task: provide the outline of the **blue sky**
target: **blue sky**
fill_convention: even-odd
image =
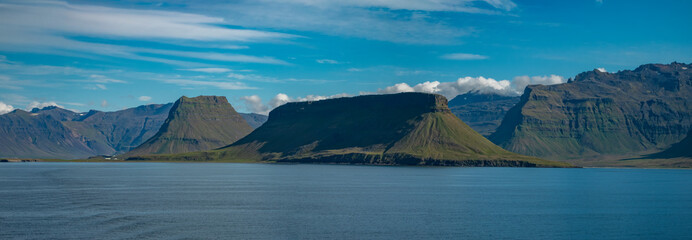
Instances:
[[[450,97],[473,90],[511,95],[519,94],[527,84],[553,84],[563,82],[580,72],[600,68],[610,71],[630,69],[646,63],[692,62],[691,1],[604,1],[434,0],[344,0],[152,1],[91,1],[0,1],[0,113],[39,106],[57,105],[78,111],[97,110],[112,111],[144,104],[173,102],[181,96],[223,95],[240,111],[265,113],[284,102],[364,94],[410,91],[434,92]]]

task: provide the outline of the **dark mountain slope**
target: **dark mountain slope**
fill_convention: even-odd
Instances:
[[[159,129],[167,117],[173,103],[167,104],[157,104],[145,105],[113,112],[104,112],[92,110],[75,120],[63,123],[86,138],[90,141],[90,146],[100,155],[112,155],[126,152],[136,147],[154,135]]]
[[[500,124],[506,113],[510,109],[519,101],[519,97],[507,96],[503,96],[495,94],[485,94],[477,92],[469,92],[456,97],[449,102],[449,107],[452,113],[458,117],[476,131],[482,135],[487,136],[494,132]]]
[[[527,87],[519,103],[508,112],[496,132],[488,138],[508,150],[524,154],[552,159],[587,158],[605,155],[631,154],[662,149],[684,138],[692,123],[692,65],[673,63],[668,65],[656,64],[643,65],[632,71],[621,71],[617,73],[607,73],[596,70],[579,74],[574,80],[563,84],[544,86],[540,85]]]
[[[19,158],[62,158],[69,159],[86,157],[96,154],[88,145],[84,138],[63,125],[61,121],[65,116],[77,114],[66,110],[61,110],[52,108],[45,111],[37,110],[32,113],[20,110],[16,110],[6,114],[0,115],[0,157]]]
[[[450,112],[445,98],[439,95],[419,93],[403,93],[388,95],[375,95],[333,99],[311,102],[298,102],[285,104],[271,111],[267,122],[247,136],[224,148],[212,151],[174,155],[154,155],[131,159],[134,160],[194,160],[217,161],[267,161],[365,164],[392,165],[446,165],[469,166],[568,166],[563,163],[542,160],[509,152],[493,144],[470,128]]]
[[[669,148],[659,153],[651,155],[650,157],[657,158],[674,158],[679,157],[692,158],[692,128],[685,138],[679,142],[674,144]]]
[[[193,98],[183,97],[176,101],[171,109],[167,119],[155,135],[133,150],[124,155],[133,156],[147,154],[179,153],[208,150],[224,146],[232,143],[251,132],[252,128],[235,110],[228,102],[225,97],[209,96],[201,96]]]

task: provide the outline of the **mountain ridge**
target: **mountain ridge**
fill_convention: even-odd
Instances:
[[[128,159],[131,160],[218,161],[292,162],[366,164],[381,165],[444,165],[467,166],[570,166],[567,164],[548,161],[509,152],[493,144],[474,131],[451,113],[443,96],[423,93],[402,93],[387,95],[370,95],[314,101],[287,103],[271,111],[267,122],[245,137],[228,146],[210,151],[172,155],[149,155]]]

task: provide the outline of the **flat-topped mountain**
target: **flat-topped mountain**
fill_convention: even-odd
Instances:
[[[164,123],[155,135],[125,155],[132,156],[147,154],[157,154],[178,153],[209,150],[228,145],[245,136],[253,129],[245,120],[228,102],[225,97],[211,96],[199,96],[194,98],[182,97],[174,103]]]
[[[449,101],[449,107],[452,113],[458,117],[476,131],[482,135],[487,136],[494,132],[500,124],[508,110],[512,108],[519,100],[519,96],[504,96],[491,93],[470,92],[457,96]]]
[[[509,110],[496,132],[488,138],[495,143],[510,151],[553,159],[586,158],[606,155],[633,154],[664,149],[684,138],[692,125],[692,71],[692,65],[679,63],[670,64],[647,64],[631,70],[609,73],[597,70],[581,73],[567,83],[547,86],[539,85],[527,87],[518,104]]]
[[[509,152],[495,145],[473,130],[451,113],[443,96],[423,93],[401,93],[388,95],[373,95],[333,99],[318,101],[288,103],[273,110],[270,114],[267,122],[248,135],[229,146],[211,151],[173,155],[151,155],[134,158],[130,160],[191,160],[214,161],[265,161],[363,164],[392,165],[445,165],[468,166],[569,166],[563,163],[548,161]]]

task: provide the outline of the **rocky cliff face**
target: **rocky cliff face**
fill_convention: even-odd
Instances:
[[[512,108],[521,99],[517,96],[503,96],[495,94],[485,94],[477,92],[470,92],[465,94],[460,95],[449,101],[449,107],[452,113],[458,117],[481,135],[488,136],[497,129],[508,110]]]
[[[518,104],[509,110],[497,131],[488,138],[508,150],[529,155],[555,159],[598,157],[604,155],[631,154],[665,148],[685,137],[692,123],[692,65],[676,63],[666,65],[656,64],[643,65],[632,71],[621,71],[617,73],[607,73],[596,70],[579,74],[573,80],[563,84],[544,86],[540,85],[527,87]]]
[[[167,119],[155,135],[139,146],[126,154],[128,156],[133,156],[145,154],[156,154],[179,153],[208,150],[228,145],[232,143],[251,132],[252,128],[244,119],[228,102],[225,97],[209,96],[201,96],[193,98],[183,97],[176,101],[170,111]]]
[[[451,113],[443,96],[423,93],[403,93],[388,95],[375,95],[333,99],[320,101],[287,103],[273,110],[269,115],[268,121],[247,136],[227,147],[213,151],[176,155],[163,156],[166,160],[247,161],[315,162],[322,163],[378,164],[391,165],[449,165],[472,166],[567,166],[564,164],[542,160],[509,152],[493,144],[474,131]],[[144,160],[155,160],[158,156],[146,156],[135,159]]]

